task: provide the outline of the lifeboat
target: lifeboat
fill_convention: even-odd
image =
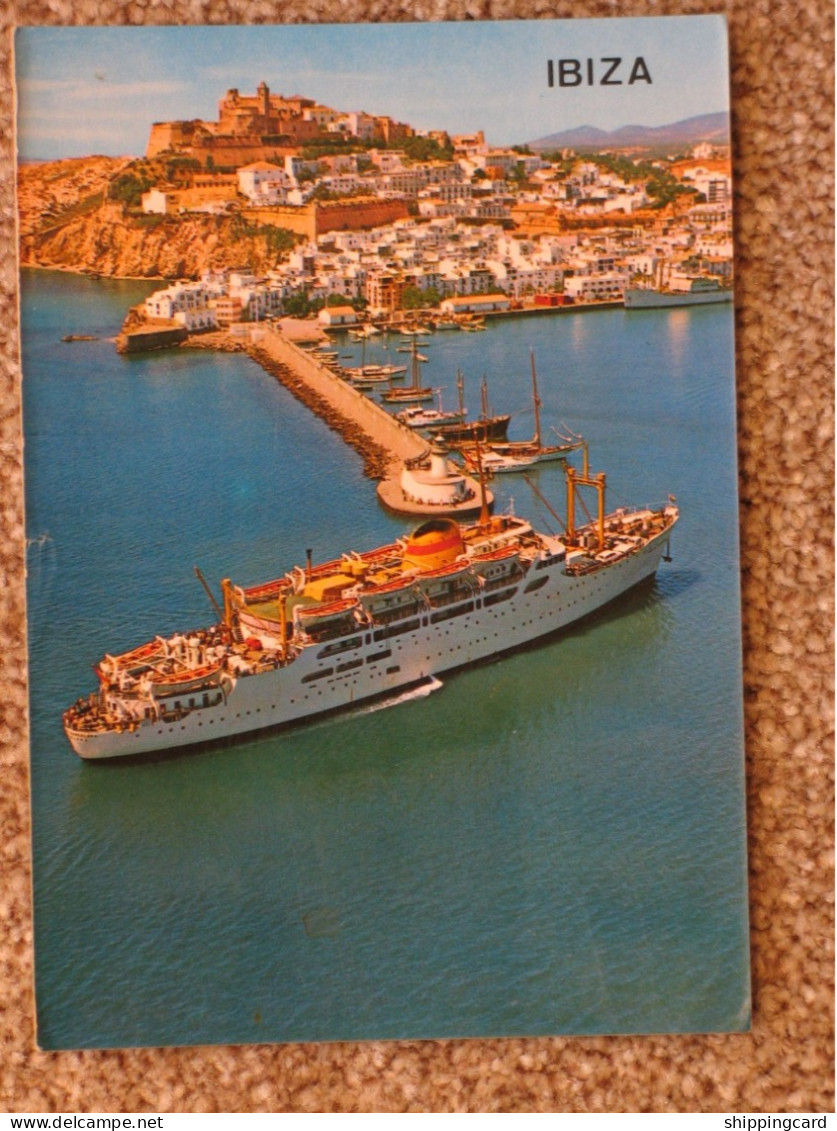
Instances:
[[[255,636],[266,634],[278,638],[281,633],[280,622],[276,619],[272,619],[259,616],[249,611],[239,610],[238,619],[242,631]]]
[[[287,587],[288,583],[286,578],[279,578],[260,585],[244,588],[240,590],[246,603],[256,604],[276,597],[283,587]]]
[[[115,678],[122,674],[132,674],[140,672],[151,664],[164,658],[166,654],[165,644],[162,639],[157,638],[118,656],[107,654],[95,669],[100,679],[105,680]]]
[[[384,610],[393,610],[415,604],[418,598],[414,583],[415,578],[410,576],[389,581],[362,592],[358,594],[358,599],[364,608],[374,615]]]
[[[486,552],[474,555],[471,561],[475,572],[481,572],[497,564],[506,564],[511,568],[519,559],[519,548],[513,545],[508,545]]]
[[[513,545],[509,545],[476,555],[470,560],[474,573],[485,581],[492,581],[510,576],[515,570],[518,564],[520,555],[519,548]]]
[[[357,608],[357,601],[352,597],[322,604],[309,606],[297,606],[294,610],[294,616],[302,630],[309,633],[333,632],[342,626]]]
[[[469,558],[462,557],[441,567],[423,572],[417,579],[419,585],[423,592],[430,598],[444,594],[448,594],[459,587],[463,579],[467,578],[474,579]]]
[[[359,595],[361,600],[380,594],[396,594],[410,590],[414,582],[414,578],[410,577],[396,579],[376,585],[374,590]]]
[[[223,670],[223,662],[203,665],[197,668],[189,668],[182,671],[165,674],[154,672],[148,673],[150,688],[156,696],[160,697],[179,693],[185,693],[218,684]]]
[[[308,607],[298,607],[297,613],[300,617],[311,618],[326,618],[344,614],[354,606],[356,602],[353,598],[346,598],[336,601],[330,602],[326,604]]]

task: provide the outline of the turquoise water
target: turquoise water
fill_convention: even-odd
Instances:
[[[125,310],[152,287],[27,271],[22,298],[29,588],[37,1000],[40,1043],[47,1048],[400,1037],[722,1030],[748,1024],[748,986],[731,310],[720,308],[631,313],[618,310],[508,320],[479,334],[438,334],[431,340],[423,373],[455,405],[454,372],[462,368],[473,413],[485,373],[494,410],[513,411],[512,435],[531,435],[529,350],[536,353],[545,427],[569,427],[590,439],[592,470],[607,470],[612,505],[677,497],[683,515],[657,579],[558,638],[454,677],[428,699],[336,718],[234,746],[131,764],[86,765],[72,753],[60,729],[60,710],[95,684],[90,665],[103,653],[214,619],[192,569],[197,563],[215,588],[223,575],[247,585],[301,561],[376,544],[404,532],[404,522],[380,510],[357,455],[248,358],[185,350],[121,359],[110,343]],[[495,481],[500,501],[554,530],[556,523],[517,476]],[[561,509],[555,475],[541,469],[537,486]],[[98,342],[62,344],[65,333],[96,333]]]

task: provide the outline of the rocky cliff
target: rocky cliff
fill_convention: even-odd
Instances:
[[[108,197],[108,189],[133,164],[130,158],[94,157],[20,166],[18,178],[20,265],[56,268],[111,277],[194,278],[206,269],[247,264],[256,271],[269,270],[277,261],[275,233],[252,230],[237,217],[196,214],[181,216],[144,215],[134,207]]]

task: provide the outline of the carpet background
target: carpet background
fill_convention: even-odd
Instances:
[[[0,449],[2,456],[0,507],[0,739],[2,743],[0,934],[0,1109],[8,1113],[41,1112],[833,1112],[833,525],[833,6],[825,0],[419,0],[287,0],[4,0],[0,44]],[[23,537],[15,244],[11,30],[15,24],[320,22],[682,14],[723,10],[730,20],[737,239],[737,351],[754,1020],[752,1034],[729,1036],[528,1039],[45,1053],[34,1049],[23,569]]]

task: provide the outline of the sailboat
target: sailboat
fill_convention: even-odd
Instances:
[[[343,367],[342,373],[357,388],[369,388],[374,385],[387,383],[406,374],[406,366],[398,366],[390,364],[366,364],[366,340],[364,336],[362,343],[361,365],[357,367]]]
[[[389,404],[416,404],[433,399],[434,391],[432,387],[424,387],[419,385],[419,364],[422,359],[416,348],[415,340],[414,340],[411,353],[411,383],[401,388],[391,388],[382,394],[382,400]]]
[[[496,472],[513,471],[529,467],[534,464],[564,459],[570,452],[580,449],[584,442],[580,436],[560,437],[564,442],[552,445],[542,444],[540,413],[541,401],[539,396],[534,352],[530,352],[533,403],[535,424],[535,432],[532,440],[505,442],[492,442],[489,446],[489,452],[485,457],[486,467]],[[492,457],[501,457],[497,461]]]
[[[506,440],[508,426],[511,418],[510,414],[492,415],[488,403],[487,385],[484,377],[481,389],[481,415],[477,421],[441,425],[437,432],[450,444],[472,444],[477,442],[488,443]],[[460,371],[457,377],[460,409],[463,414],[464,380]]]

